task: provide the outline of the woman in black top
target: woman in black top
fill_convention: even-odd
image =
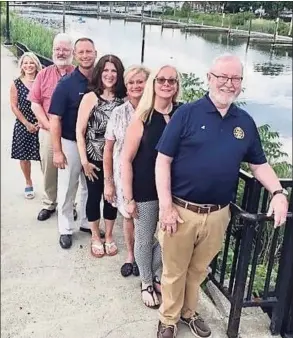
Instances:
[[[116,255],[118,250],[112,234],[114,224],[117,214],[117,209],[104,199],[103,214],[106,229],[105,238],[105,245],[101,241],[99,229],[101,215],[100,214],[100,204],[104,189],[104,181],[109,180],[113,181],[113,177],[104,177],[103,168],[103,154],[105,141],[104,137],[108,120],[114,108],[124,103],[124,99],[126,96],[126,89],[123,78],[124,68],[120,59],[113,55],[104,55],[98,62],[94,69],[89,93],[85,94],[80,104],[76,129],[77,143],[81,160],[86,178],[88,190],[88,197],[86,209],[87,217],[92,230],[91,251],[92,255],[96,257],[102,257],[106,254],[110,256]]]
[[[135,220],[135,237],[134,252],[137,264],[140,272],[141,282],[142,300],[147,307],[156,308],[160,305],[157,295],[160,291],[160,282],[162,265],[161,260],[161,251],[158,241],[154,237],[157,225],[159,208],[158,199],[155,182],[155,163],[157,155],[156,146],[163,132],[166,125],[170,119],[176,108],[176,102],[179,92],[180,87],[178,71],[173,67],[166,65],[151,74],[148,79],[145,88],[144,93],[136,110],[135,115],[129,126],[127,131],[123,150],[122,161],[122,181],[125,209]]]

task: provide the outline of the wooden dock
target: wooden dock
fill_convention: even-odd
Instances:
[[[109,12],[101,11],[99,12],[94,8],[82,10],[75,8],[72,6],[70,10],[66,9],[66,14],[70,15],[99,18],[104,19],[119,19],[128,22],[141,22],[147,25],[157,25],[162,27],[162,29],[180,29],[183,33],[202,32],[210,32],[227,34],[231,37],[248,39],[249,35],[249,31],[219,27],[197,24],[191,24],[162,18],[137,15],[126,13]],[[284,36],[277,36],[275,42],[273,35],[257,32],[251,32],[250,41],[254,41],[270,44],[274,43],[277,46],[292,46],[292,38]],[[63,10],[59,7],[58,9],[38,8],[39,7],[31,8],[30,6],[29,11],[31,12],[44,14],[45,13],[63,14]],[[22,7],[22,11],[24,12],[28,11],[28,7]]]

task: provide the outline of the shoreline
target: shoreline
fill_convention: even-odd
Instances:
[[[101,12],[97,14],[97,9],[93,9],[80,11],[79,9],[72,9],[70,10],[66,9],[65,13],[68,15],[83,17],[97,18],[113,20],[123,20],[126,22],[140,22],[149,25],[160,25],[164,29],[179,29],[186,33],[193,32],[205,32],[224,33],[230,36],[249,39],[249,31],[240,29],[239,29],[197,24],[190,24],[162,18],[154,17],[143,17],[129,13]],[[277,47],[284,46],[292,46],[293,40],[290,36],[277,35],[275,39],[273,34],[255,31],[251,31],[250,40],[267,43],[272,43],[277,45]],[[29,12],[32,13],[45,13],[58,14],[62,15],[64,10],[58,9],[51,9],[51,10],[39,7],[33,8],[14,6],[14,11],[20,14]]]

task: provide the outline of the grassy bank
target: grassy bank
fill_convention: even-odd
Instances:
[[[10,35],[12,43],[20,42],[26,46],[33,51],[46,57],[51,58],[52,52],[52,47],[53,39],[56,33],[52,30],[30,20],[22,18],[16,15],[11,15],[10,20]],[[3,15],[1,15],[1,32],[5,37],[6,31],[6,17]]]
[[[224,19],[221,13],[189,13],[189,18],[187,13],[180,11],[176,11],[175,16],[167,13],[164,16],[165,19],[169,19],[182,22],[186,22],[196,24],[200,24],[218,27],[222,27],[236,29],[249,30],[250,20],[252,18],[252,31],[264,33],[274,34],[276,27],[276,21],[259,18],[255,18],[254,14],[246,12],[233,14],[225,14]],[[287,23],[282,20],[279,21],[278,34],[281,35],[288,36],[289,31],[290,27],[290,23]],[[291,34],[292,37],[292,31]]]

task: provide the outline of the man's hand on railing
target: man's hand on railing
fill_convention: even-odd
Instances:
[[[269,212],[265,214],[263,213],[255,213],[257,214],[250,213],[244,210],[233,202],[230,203],[230,208],[232,215],[236,216],[237,214],[241,219],[254,223],[256,226],[259,222],[270,221],[275,221],[275,223],[274,228],[278,227],[284,223],[285,223],[288,218],[292,219],[293,215],[293,213],[292,212],[288,212],[288,202],[284,205],[282,201],[282,210],[279,206],[280,201],[276,202],[272,200],[269,209],[270,213]],[[277,213],[275,212],[275,203],[278,203],[277,209]],[[270,208],[274,208],[274,209],[271,210]],[[278,224],[276,221],[278,221],[279,220]]]
[[[267,215],[269,217],[273,215],[274,217],[274,228],[276,228],[280,226],[286,222],[287,215],[288,209],[288,201],[285,195],[281,194],[278,194],[272,197],[269,207],[269,209]]]

